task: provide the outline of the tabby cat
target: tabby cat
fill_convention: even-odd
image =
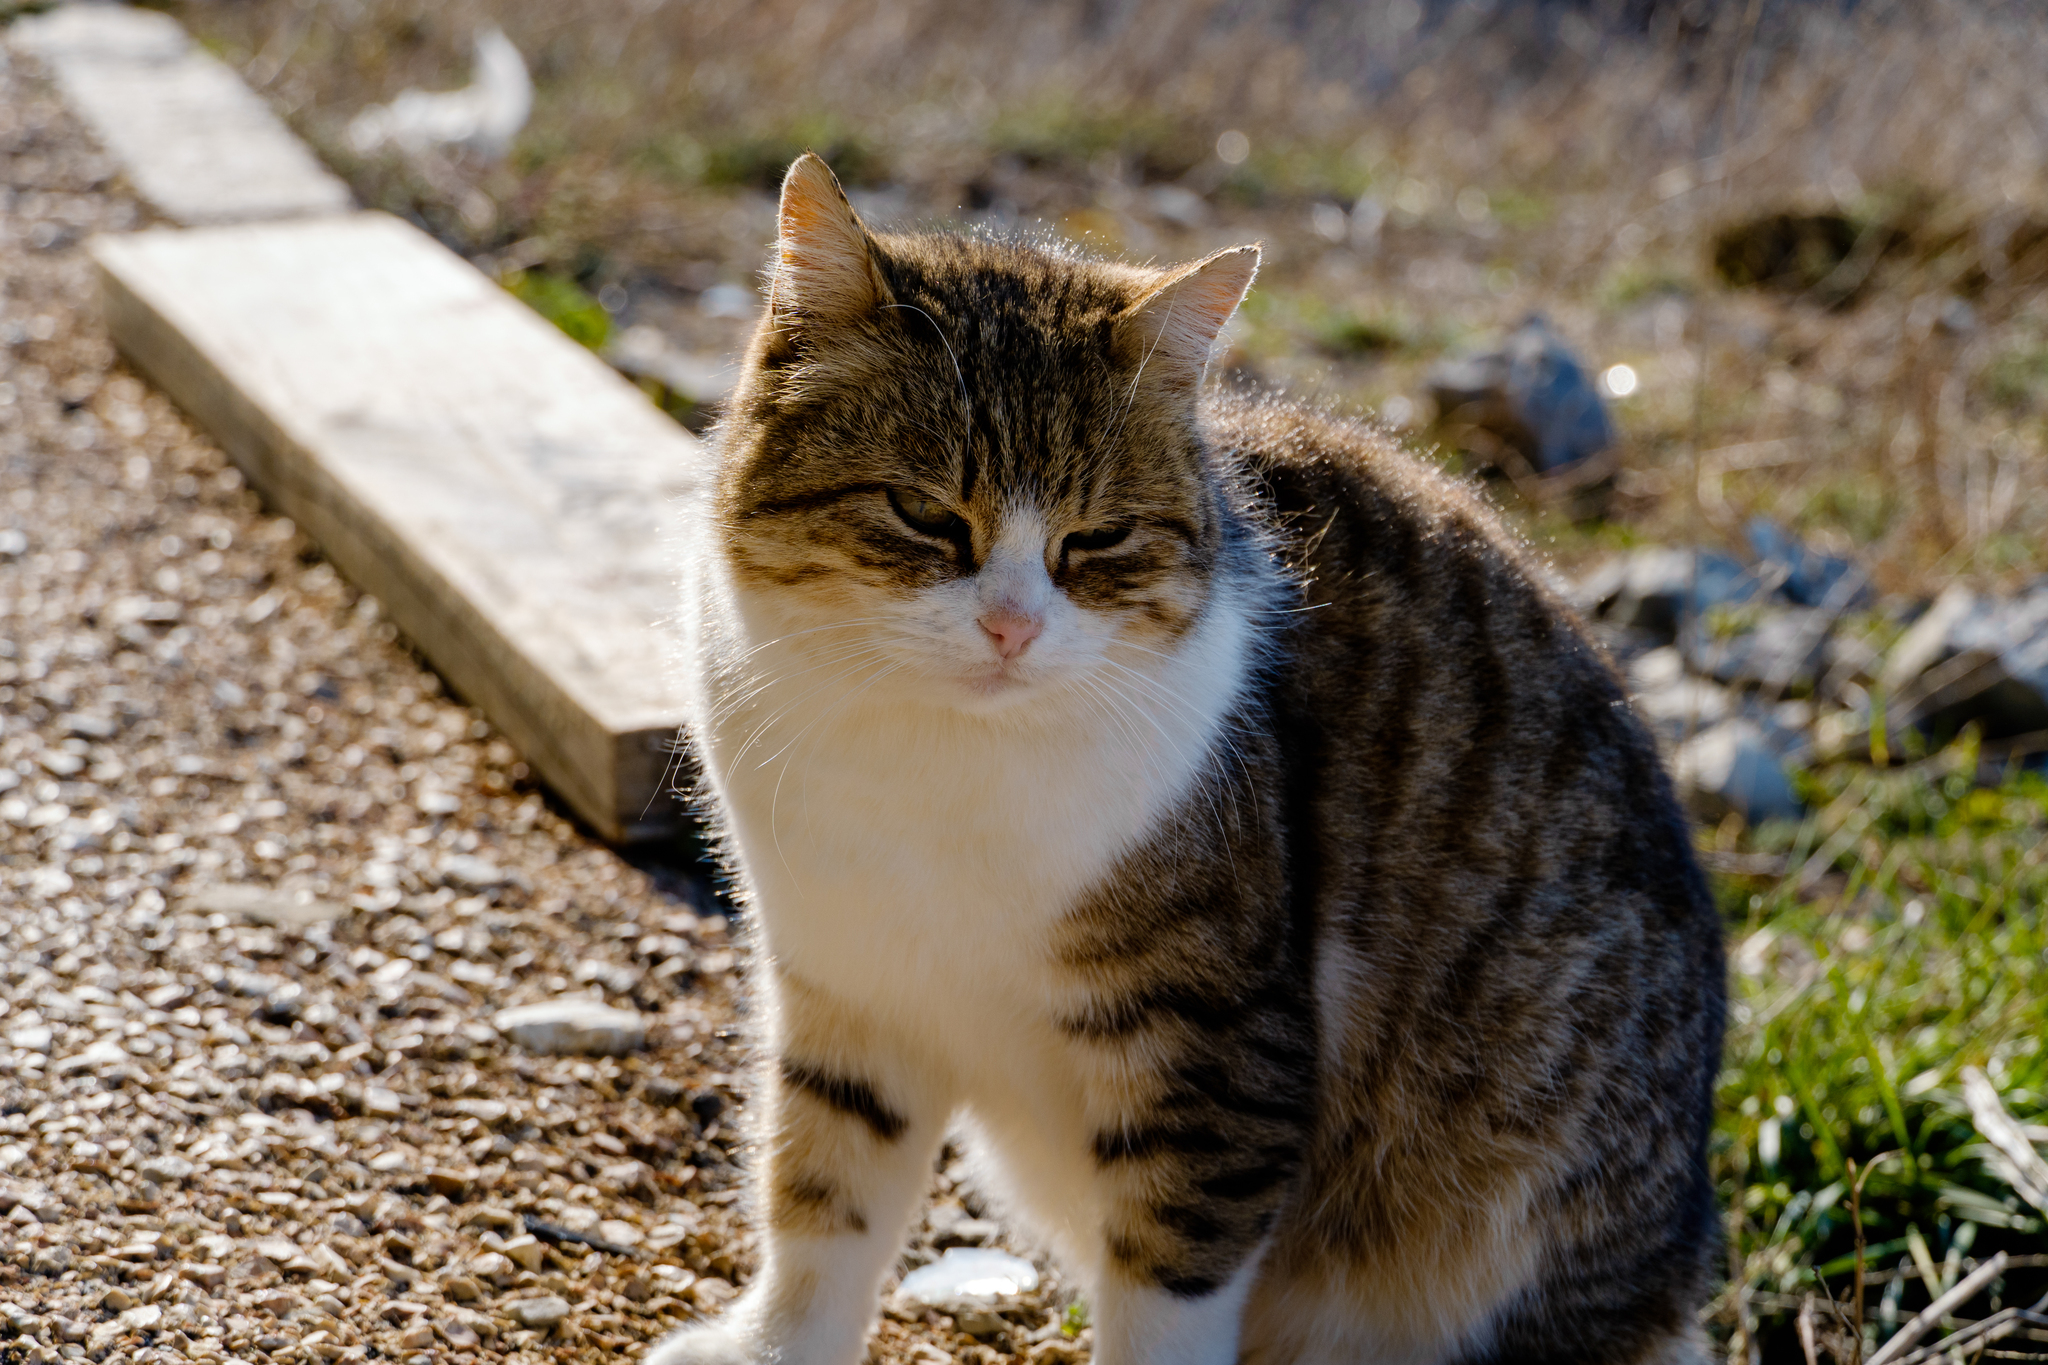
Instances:
[[[1479,497],[1366,428],[1276,400],[1203,391],[1211,346],[1254,278],[1256,246],[1163,270],[1089,260],[1056,246],[976,236],[870,233],[822,161],[805,156],[786,175],[767,307],[715,446],[715,474],[694,518],[685,583],[692,737],[709,803],[754,927],[763,1068],[753,1103],[759,1272],[727,1313],[661,1342],[651,1365],[852,1365],[950,1126],[961,1125],[1013,1219],[1041,1235],[1089,1297],[1100,1365],[1350,1362],[1673,1362],[1705,1359],[1698,1321],[1718,1234],[1704,1152],[1725,1007],[1720,929],[1660,760],[1602,656]]]

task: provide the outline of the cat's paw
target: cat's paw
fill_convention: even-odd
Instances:
[[[643,1365],[763,1365],[768,1354],[757,1350],[747,1336],[724,1320],[678,1330],[659,1341],[643,1356]]]

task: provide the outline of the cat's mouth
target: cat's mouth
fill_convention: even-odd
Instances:
[[[983,701],[1013,698],[1030,689],[1039,680],[1029,675],[1029,671],[1016,662],[991,662],[968,674],[960,681],[972,700]]]

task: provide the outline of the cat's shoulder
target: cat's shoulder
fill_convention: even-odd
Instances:
[[[1242,482],[1257,514],[1273,522],[1284,537],[1309,536],[1326,554],[1357,537],[1384,548],[1398,546],[1427,558],[1485,559],[1512,575],[1539,581],[1546,577],[1537,558],[1493,510],[1477,482],[1455,477],[1410,451],[1384,427],[1292,398],[1255,391],[1218,391],[1203,406],[1206,439]]]

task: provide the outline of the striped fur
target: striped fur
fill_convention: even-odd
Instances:
[[[1673,1362],[1703,1358],[1696,1326],[1717,1234],[1704,1153],[1724,1009],[1719,928],[1658,757],[1602,658],[1479,499],[1364,428],[1270,399],[1198,397],[1201,363],[1255,259],[1230,252],[1174,273],[1100,264],[1028,243],[869,234],[818,162],[792,168],[772,300],[719,443],[717,494],[696,509],[686,581],[693,739],[728,858],[753,915],[764,1069],[754,1102],[763,1266],[735,1308],[658,1346],[652,1362],[855,1362],[941,1136],[964,1123],[996,1192],[1089,1289],[1105,1362]],[[1018,621],[1038,633],[1012,658],[1000,642]]]

